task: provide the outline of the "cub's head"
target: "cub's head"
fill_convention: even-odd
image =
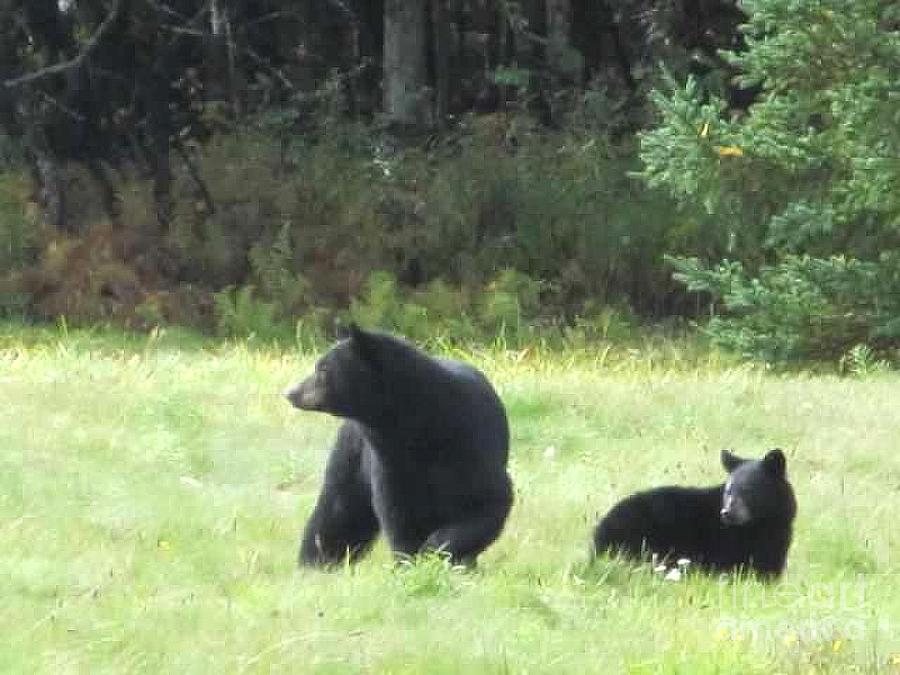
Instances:
[[[729,526],[745,525],[762,519],[779,518],[789,521],[793,519],[796,509],[793,493],[786,475],[786,459],[781,449],[772,449],[760,460],[751,460],[739,458],[726,449],[721,454],[722,464],[729,475],[724,487],[720,515],[722,523]]]
[[[385,401],[384,383],[381,374],[382,352],[380,343],[384,338],[378,334],[365,331],[352,322],[348,328],[340,332],[338,343],[317,362],[313,374],[285,391],[284,395],[293,406],[302,410],[325,412],[336,416],[364,421],[371,419],[382,411]]]

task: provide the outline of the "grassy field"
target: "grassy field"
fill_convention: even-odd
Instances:
[[[61,333],[0,326],[0,672],[649,673],[900,672],[900,376],[888,373],[862,378],[771,374],[710,359],[680,362],[677,353],[623,352],[550,357],[531,354],[475,354],[472,358],[491,375],[509,409],[513,436],[511,468],[518,498],[505,533],[474,572],[451,571],[435,558],[404,566],[393,566],[382,544],[360,565],[328,574],[296,568],[297,535],[314,500],[336,419],[293,411],[279,395],[284,386],[310,369],[313,356],[210,342],[170,333],[128,337]],[[689,574],[680,582],[667,581],[651,570],[608,559],[588,565],[589,532],[599,514],[628,492],[661,483],[708,484],[722,480],[717,454],[723,445],[752,457],[777,444],[785,449],[800,508],[787,575],[778,585]]]

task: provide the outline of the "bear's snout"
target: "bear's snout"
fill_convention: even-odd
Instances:
[[[739,516],[738,511],[740,510],[738,502],[726,487],[726,490],[723,499],[722,506],[720,510],[720,522],[726,526],[739,524]]]
[[[295,407],[302,410],[313,411],[321,409],[324,403],[324,390],[319,384],[316,377],[312,376],[289,388],[284,393],[285,398]]]
[[[747,524],[752,519],[751,514],[745,502],[739,499],[726,499],[720,511],[720,521],[727,526],[741,526]]]

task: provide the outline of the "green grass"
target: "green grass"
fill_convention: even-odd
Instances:
[[[518,498],[505,533],[473,573],[452,570],[429,557],[414,565],[393,566],[382,544],[360,565],[327,574],[295,567],[298,534],[314,500],[336,419],[290,410],[279,391],[310,368],[313,356],[213,342],[178,333],[132,336],[0,326],[0,672],[616,673],[835,673],[900,671],[900,434],[900,376],[886,373],[863,379],[765,373],[758,369],[637,353],[563,356],[516,353],[471,355],[496,383],[509,409],[513,433],[511,464]],[[752,456],[776,444],[786,449],[800,509],[788,572],[780,585],[691,575],[678,584],[613,559],[587,564],[589,533],[598,515],[631,490],[663,483],[707,484],[721,480],[717,453],[723,445]]]

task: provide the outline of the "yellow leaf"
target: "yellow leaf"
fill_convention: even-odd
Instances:
[[[171,544],[168,540],[162,539],[157,540],[157,547],[161,550],[171,550]]]
[[[844,641],[840,639],[835,639],[832,644],[832,649],[835,654],[843,650],[844,646]]]
[[[705,139],[708,135],[709,131],[709,126],[710,128],[709,122],[705,122],[700,132],[700,137]]]
[[[744,154],[742,149],[739,146],[731,145],[729,146],[716,146],[715,149],[716,153],[721,157],[740,157]]]

